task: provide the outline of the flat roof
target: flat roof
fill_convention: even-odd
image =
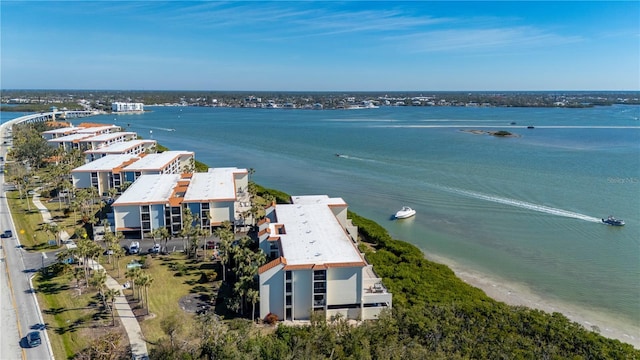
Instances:
[[[60,128],[44,131],[43,134],[55,134],[71,132],[75,132],[80,129],[82,129],[79,127],[62,127],[64,128]]]
[[[73,172],[87,172],[106,171],[110,171],[120,166],[127,161],[131,159],[136,158],[136,156],[129,154],[124,154],[122,155],[108,155],[95,160],[76,168],[71,171]]]
[[[307,265],[312,264],[316,265],[336,263],[348,263],[363,262],[361,255],[327,204],[277,204],[275,210],[278,224],[269,224],[272,236],[279,236],[282,247],[282,254],[286,260],[287,265]],[[284,225],[285,234],[278,234],[275,227],[279,224]]]
[[[84,139],[89,138],[93,136],[92,134],[82,133],[76,133],[68,135],[59,137],[48,140],[48,142],[59,142],[57,143],[65,142],[69,142],[78,141]]]
[[[194,202],[214,200],[231,200],[236,198],[235,179],[234,174],[248,173],[246,169],[239,169],[234,167],[232,168],[211,168],[205,173],[193,173],[189,186],[184,198],[184,202]]]
[[[347,206],[346,202],[341,198],[331,198],[327,195],[306,195],[302,196],[291,196],[292,203],[297,204],[315,204],[336,205],[340,205]]]
[[[84,127],[80,126],[80,129],[75,133],[88,133],[95,134],[104,131],[116,129],[120,129],[120,126],[114,125],[103,125],[101,126],[96,126]]]
[[[157,142],[154,140],[141,140],[135,139],[137,140],[131,140],[127,141],[119,142],[103,147],[99,149],[85,151],[85,153],[110,153],[117,154],[122,153],[128,150],[137,146],[142,145],[146,143],[151,144],[151,143],[155,144]]]
[[[171,162],[175,159],[180,156],[191,155],[192,157],[194,153],[189,151],[165,151],[165,152],[154,154],[149,154],[132,164],[124,168],[123,171],[151,170],[158,170],[162,168]]]
[[[178,174],[151,174],[149,175],[141,175],[111,206],[135,205],[154,204],[160,204],[167,203],[180,177]]]
[[[132,135],[137,136],[137,133],[133,132],[114,132],[112,133],[106,133],[93,136],[87,139],[82,140],[85,141],[107,141],[125,135],[123,136]]]

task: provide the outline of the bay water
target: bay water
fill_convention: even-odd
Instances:
[[[445,259],[473,270],[523,287],[549,300],[570,304],[577,309],[601,314],[614,321],[635,326],[640,325],[640,123],[640,107],[617,105],[605,107],[580,108],[390,107],[359,110],[305,110],[181,107],[147,107],[148,112],[138,115],[103,115],[91,118],[91,122],[114,123],[175,150],[195,151],[196,159],[214,167],[232,166],[255,169],[254,180],[261,185],[281,190],[293,195],[322,194],[343,198],[354,211],[381,224],[396,238],[415,244],[429,256]],[[392,215],[405,204],[417,210],[417,216],[406,220],[393,220]],[[601,224],[601,218],[609,215],[624,219],[627,226],[613,227]],[[468,130],[494,131],[507,130],[516,136],[502,137],[473,133]]]

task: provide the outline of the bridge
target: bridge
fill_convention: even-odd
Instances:
[[[104,113],[98,111],[78,110],[74,110],[72,111],[58,111],[44,112],[35,114],[31,114],[23,116],[18,118],[12,119],[12,123],[33,123],[49,121],[58,119],[61,120],[66,120],[91,116],[102,114]]]

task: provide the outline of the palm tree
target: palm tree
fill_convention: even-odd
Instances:
[[[189,208],[185,208],[183,211],[182,224],[182,228],[180,231],[180,235],[183,239],[183,247],[189,256],[190,256],[188,244],[189,244],[190,237],[194,235],[195,229],[194,222],[196,219]]]
[[[141,276],[142,272],[141,268],[135,267],[135,268],[129,269],[125,274],[126,278],[131,280],[130,281],[130,282],[132,290],[132,294],[135,299],[135,286],[137,279]]]
[[[116,297],[120,295],[120,291],[113,289],[109,289],[105,292],[104,296],[107,304],[108,304],[108,308],[111,314],[112,320],[112,326],[115,326],[114,308],[114,304]]]
[[[255,321],[255,306],[256,304],[259,300],[260,296],[259,291],[253,288],[249,288],[251,289],[248,289],[246,295],[249,301],[251,302],[252,306],[252,322]]]
[[[149,286],[153,283],[153,279],[150,275],[145,273],[141,273],[141,275],[137,278],[136,283],[139,288],[139,293],[142,300],[143,306],[147,309],[146,314],[149,314],[148,291]]]
[[[168,252],[167,245],[168,240],[171,236],[168,229],[165,227],[158,227],[160,228],[155,228],[151,233],[152,239],[153,237],[154,244],[157,244],[156,239],[159,239],[164,240],[164,251]]]
[[[54,222],[50,222],[42,225],[42,230],[46,232],[47,233],[51,233],[55,238],[57,246],[58,244],[59,246],[58,240],[59,226]]]
[[[112,248],[111,249],[113,253],[114,260],[114,265],[116,266],[117,270],[117,277],[120,278],[120,272],[119,261],[124,255],[125,257],[125,252],[123,248],[118,244],[114,244]]]
[[[225,220],[221,226],[214,231],[214,234],[220,239],[219,248],[219,257],[221,261],[223,268],[223,282],[226,282],[226,266],[231,258],[232,242],[234,238],[234,235],[231,231],[231,226],[229,222]]]
[[[99,290],[98,291],[103,299],[104,301],[104,288],[106,284],[106,282],[107,276],[105,271],[103,270],[99,270],[94,272],[90,280],[89,284]],[[105,306],[106,308],[106,304],[105,302]]]

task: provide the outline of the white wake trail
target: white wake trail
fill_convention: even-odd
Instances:
[[[583,214],[561,209],[531,203],[519,200],[495,196],[480,193],[466,190],[444,187],[444,189],[450,192],[475,198],[488,201],[535,211],[559,216],[573,218],[591,222],[601,223],[601,219]]]

